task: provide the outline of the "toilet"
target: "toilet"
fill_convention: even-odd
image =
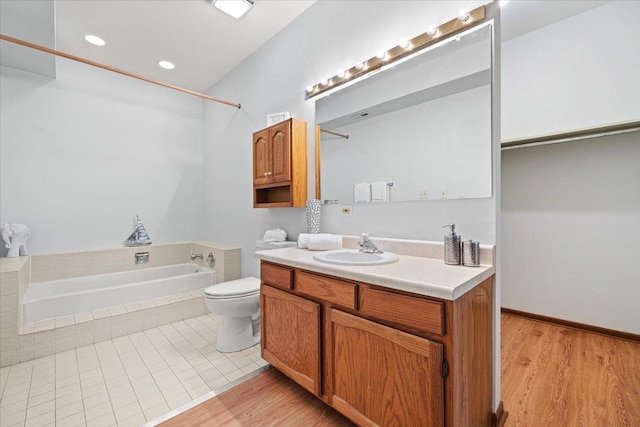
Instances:
[[[224,353],[240,351],[254,345],[260,341],[260,312],[259,308],[260,296],[260,280],[254,276],[213,285],[205,289],[205,302],[208,309],[219,316],[220,322],[216,345],[217,350]]]

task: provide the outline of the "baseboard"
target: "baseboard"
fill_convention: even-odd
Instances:
[[[503,427],[506,421],[508,414],[508,412],[504,410],[502,401],[501,400],[496,411],[492,416],[492,426],[497,427]]]
[[[619,331],[581,323],[536,314],[527,312],[520,311],[502,307],[501,310],[502,313],[531,319],[559,325],[592,333],[595,333],[616,338],[630,341],[640,343],[640,335],[627,332]]]

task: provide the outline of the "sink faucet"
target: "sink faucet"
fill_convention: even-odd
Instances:
[[[379,254],[384,253],[379,250],[375,244],[370,240],[368,231],[361,234],[361,240],[356,243],[362,248],[358,251],[365,253],[370,253]]]

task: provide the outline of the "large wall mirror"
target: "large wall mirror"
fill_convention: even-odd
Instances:
[[[316,104],[316,124],[322,130],[348,135],[349,139],[330,133],[316,132],[316,153],[320,169],[315,175],[319,180],[316,197],[326,200],[336,200],[343,204],[354,203],[354,186],[363,183],[393,182],[388,194],[390,201],[406,201],[481,198],[492,197],[491,89],[492,37],[491,25],[487,24],[446,40],[429,50],[400,63],[385,68],[368,78],[318,100]]]

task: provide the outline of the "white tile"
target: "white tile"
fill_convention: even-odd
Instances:
[[[165,403],[163,402],[144,411],[144,415],[147,421],[149,421],[161,416],[165,414],[170,411],[170,410],[169,406]]]
[[[23,410],[10,414],[3,412],[0,418],[0,425],[5,426],[24,426],[26,419],[26,411]]]
[[[173,398],[180,395],[185,394],[186,392],[185,388],[181,385],[177,385],[168,388],[162,389],[160,390],[167,401],[168,402]]]
[[[55,400],[55,404],[56,410],[65,406],[78,403],[82,403],[82,394],[79,392],[62,396],[58,396]]]
[[[111,398],[112,399],[113,399],[126,393],[133,392],[133,389],[130,383],[126,383],[113,388],[110,388],[108,391]]]
[[[192,400],[190,396],[186,393],[179,395],[167,400],[167,403],[172,410],[177,408],[191,401]]]
[[[47,320],[39,321],[34,323],[33,325],[34,327],[34,331],[37,332],[49,330],[53,330],[55,327],[55,323],[53,319],[49,319]]]
[[[73,384],[78,384],[80,383],[80,379],[79,375],[75,374],[74,375],[70,375],[63,378],[57,379],[56,383],[55,384],[56,389],[58,389],[66,387]]]
[[[27,420],[38,417],[42,415],[50,412],[54,412],[55,408],[55,404],[54,401],[49,401],[33,407],[27,409]]]
[[[19,399],[11,399],[13,398],[3,399],[0,403],[0,413],[2,416],[19,412],[23,412],[27,410],[28,404],[27,406],[28,400],[25,396],[20,396]],[[45,403],[45,401],[40,404]]]
[[[99,384],[85,388],[82,389],[82,394],[85,399],[89,397],[93,396],[99,393],[107,393],[107,389],[105,384]]]
[[[85,419],[84,412],[80,412],[75,414],[68,417],[61,419],[56,420],[56,427],[76,427],[85,425]]]
[[[84,313],[79,313],[75,315],[75,318],[76,324],[80,323],[93,321],[93,317],[91,313],[89,312],[82,312]]]
[[[235,381],[235,380],[240,378],[246,374],[239,369],[226,374],[225,375],[225,376],[229,382]]]
[[[82,400],[79,400],[70,404],[56,408],[55,415],[57,420],[61,420],[63,419],[79,413],[82,414],[84,420],[84,409]]]
[[[207,381],[207,385],[213,390],[217,390],[226,385],[230,383],[229,382],[224,376],[222,377],[211,381]]]
[[[88,424],[92,420],[99,418],[108,414],[111,414],[113,417],[113,412],[112,407],[110,402],[107,402],[93,406],[90,408],[85,408],[85,416]],[[115,418],[114,421],[115,423]]]
[[[90,396],[85,396],[83,400],[83,404],[86,409],[94,407],[94,406],[108,402],[110,402],[110,398],[107,391],[99,392],[94,394]]]
[[[106,317],[110,317],[112,315],[109,309],[99,309],[91,312],[92,315],[94,319],[101,319]]]
[[[54,392],[55,392],[55,382],[48,382],[48,383],[36,386],[32,386],[29,392],[30,397],[36,396],[47,393]]]
[[[71,394],[81,392],[80,383],[75,383],[62,388],[56,389],[56,397],[57,399],[63,396],[64,396]]]
[[[133,403],[118,409],[114,409],[114,414],[115,412],[116,419],[119,423],[138,414],[142,414],[142,410],[137,401]]]
[[[55,399],[55,393],[54,391],[51,391],[43,393],[29,397],[28,402],[28,407],[36,406],[53,400]]]
[[[246,374],[252,373],[253,372],[259,369],[260,367],[259,365],[253,362],[252,363],[241,368],[242,372],[243,372]]]
[[[67,316],[59,317],[55,318],[55,328],[61,328],[72,325],[75,325],[76,321],[75,322],[75,318],[72,314],[71,316]]]
[[[115,306],[117,307],[112,307],[108,309],[111,315],[114,316],[123,314],[127,313],[127,312],[124,307],[125,306]]]
[[[116,421],[114,413],[110,409],[109,412],[97,417],[91,419],[87,418],[87,427],[108,427],[116,425]],[[88,415],[85,411],[85,417]]]
[[[118,421],[118,427],[138,427],[146,422],[146,419],[143,413],[139,413],[131,417],[121,421]]]
[[[116,397],[111,397],[111,403],[114,410],[115,411],[119,409],[127,406],[138,401],[136,394],[133,392],[128,392]]]
[[[197,387],[189,389],[188,388],[188,393],[192,399],[195,399],[205,395],[206,394],[210,392],[211,392],[211,388],[208,385],[204,384],[201,386]]]
[[[166,401],[160,392],[159,393],[146,396],[139,396],[139,402],[143,410],[147,410],[157,405],[166,404]]]

